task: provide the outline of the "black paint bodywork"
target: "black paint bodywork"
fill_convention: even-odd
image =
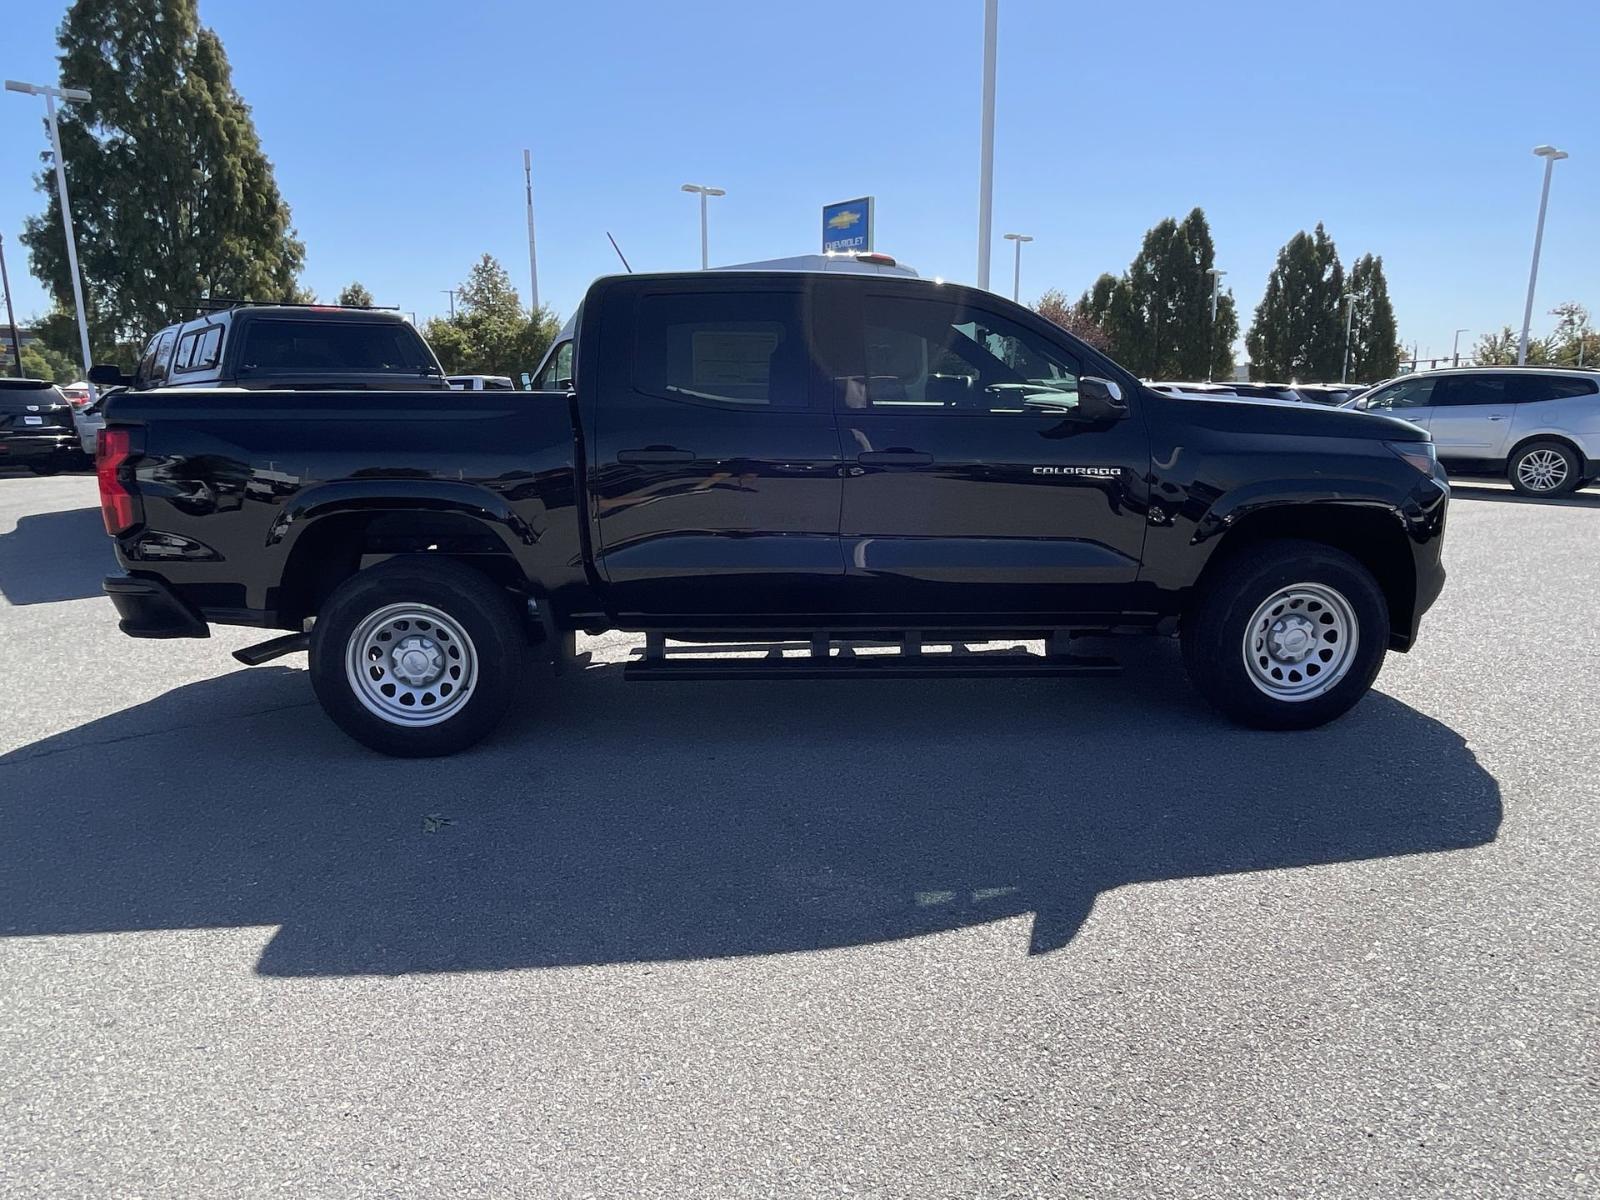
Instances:
[[[534,596],[563,628],[668,630],[1169,629],[1220,546],[1265,533],[1331,540],[1370,562],[1389,596],[1396,648],[1405,649],[1443,581],[1440,551],[1448,494],[1442,471],[1420,472],[1390,445],[1428,442],[1427,432],[1391,417],[1289,404],[1201,400],[1161,395],[1035,314],[990,294],[941,283],[875,276],[716,272],[600,279],[582,305],[573,393],[267,392],[156,391],[115,396],[108,404],[108,423],[133,429],[141,523],[116,538],[121,565],[196,620],[295,629],[347,573],[393,552],[441,553],[471,561]],[[859,302],[867,294],[947,299],[1025,326],[1121,389],[1128,408],[1122,419],[1088,422],[1053,412],[1014,414],[857,411],[841,400],[840,380],[862,373]],[[685,401],[643,390],[634,374],[634,317],[643,298],[703,293],[792,297],[803,313],[809,394],[800,406],[756,413]],[[172,621],[124,587],[116,598],[128,633],[170,636]]]

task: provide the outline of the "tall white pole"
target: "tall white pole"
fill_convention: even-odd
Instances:
[[[709,268],[708,248],[708,220],[707,216],[708,204],[708,196],[706,190],[701,190],[699,195],[700,207],[700,236],[702,271]]]
[[[44,94],[60,205],[65,233],[67,253],[79,328],[82,358],[86,379],[92,364],[86,312],[75,244],[75,235],[71,217],[63,155],[59,135],[54,98],[47,90]],[[91,398],[96,393],[90,384]]]
[[[531,180],[531,152],[526,148],[523,153],[525,173],[526,208],[530,266],[530,310],[536,317],[540,307],[538,292],[538,285],[535,246],[535,232]]]
[[[1454,331],[1452,347],[1452,367],[1459,366],[1459,333],[1469,331],[1464,327]]]
[[[1554,163],[1557,159],[1566,157],[1565,153],[1548,146],[1540,146],[1533,151],[1546,160],[1526,302],[1517,360],[1518,365],[1526,365],[1531,319],[1549,193]]]
[[[1219,308],[1220,280],[1223,275],[1228,274],[1227,270],[1213,267],[1207,270],[1213,276],[1213,292],[1211,308],[1211,323],[1208,341],[1208,359],[1206,376],[1207,382],[1211,382],[1214,375],[1214,365],[1216,342],[1216,325]]]
[[[985,15],[982,110],[977,286],[985,290],[990,288],[990,264],[992,228],[993,139],[995,88],[998,0],[985,0]]]
[[[1013,298],[1014,302],[1020,302],[1020,259],[1022,244],[1022,239],[1015,239],[1015,254],[1014,275]]]
[[[1353,313],[1354,294],[1350,293],[1345,296],[1347,312],[1344,352],[1341,374],[1341,384],[1347,381],[1351,344]]]

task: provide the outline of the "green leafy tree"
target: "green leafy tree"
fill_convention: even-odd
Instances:
[[[492,255],[484,254],[458,289],[457,310],[452,318],[434,318],[423,331],[448,374],[489,374],[516,377],[523,371],[534,371],[561,327],[559,317],[546,307],[533,314],[523,307],[504,267]]]
[[[1211,320],[1212,278],[1209,273],[1215,262],[1214,244],[1203,210],[1196,208],[1181,222],[1167,218],[1146,233],[1140,252],[1121,278],[1103,274],[1077,304],[1105,333],[1113,356],[1131,371],[1149,378],[1202,379],[1213,373],[1232,374],[1232,343],[1237,338],[1238,322],[1231,290],[1220,295],[1216,323]]]
[[[1549,341],[1550,362],[1566,366],[1600,366],[1600,333],[1592,329],[1590,314],[1586,307],[1576,302],[1568,301],[1557,305],[1550,313],[1558,318],[1557,326]]]
[[[21,355],[22,373],[24,377],[51,381],[57,383],[71,383],[81,378],[84,369],[73,360],[38,342],[22,347]],[[8,360],[6,373],[11,373]],[[8,339],[6,349],[10,349]]]
[[[1088,307],[1087,300],[1072,303],[1059,289],[1050,289],[1045,292],[1034,306],[1034,311],[1089,345],[1102,351],[1109,352],[1109,339],[1105,331]]]
[[[1400,356],[1394,312],[1389,296],[1381,258],[1368,253],[1357,260],[1350,271],[1348,293],[1353,299],[1350,320],[1349,380],[1375,382],[1396,375]]]
[[[339,293],[337,303],[342,306],[359,307],[373,307],[374,300],[369,290],[358,281],[353,281]]]
[[[1253,379],[1308,382],[1338,380],[1342,364],[1344,273],[1333,242],[1320,222],[1311,235],[1299,231],[1280,251],[1246,340]]]
[[[92,94],[92,100],[65,106],[60,126],[93,344],[135,343],[156,327],[187,317],[205,297],[268,300],[298,298],[295,282],[304,254],[243,100],[233,86],[228,60],[215,33],[199,24],[196,0],[75,0],[58,31],[61,79]],[[49,197],[45,214],[29,219],[22,240],[29,247],[31,268],[61,306],[70,310],[72,294],[57,197],[48,170],[36,182]]]

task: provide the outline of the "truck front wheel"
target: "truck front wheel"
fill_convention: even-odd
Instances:
[[[1368,691],[1383,663],[1391,628],[1384,594],[1369,571],[1348,554],[1318,543],[1283,540],[1259,543],[1231,557],[1207,576],[1182,627],[1182,648],[1187,671],[1196,688],[1228,717],[1258,729],[1302,729],[1321,725],[1345,713]]]
[[[480,573],[445,559],[399,558],[358,573],[336,589],[319,614],[312,631],[309,656],[313,689],[325,711],[345,733],[368,747],[397,757],[425,757],[451,754],[475,744],[494,729],[507,710],[521,672],[524,643],[509,596]]]

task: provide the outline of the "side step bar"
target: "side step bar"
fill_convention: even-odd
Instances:
[[[1049,635],[1046,655],[1013,651],[924,653],[921,632],[912,631],[900,636],[898,653],[856,654],[851,641],[883,646],[883,640],[816,633],[810,636],[807,655],[785,656],[782,648],[795,642],[774,643],[763,657],[734,657],[716,650],[755,650],[755,645],[674,647],[669,655],[664,634],[648,633],[643,654],[624,666],[624,678],[629,681],[680,680],[867,678],[1117,675],[1123,669],[1114,659],[1067,654],[1065,633]],[[979,642],[999,640],[992,631],[972,634],[966,641]],[[958,646],[962,639],[940,638]]]
[[[310,633],[301,632],[289,634],[233,652],[233,657],[238,661],[248,666],[256,666],[291,653],[308,650]]]

